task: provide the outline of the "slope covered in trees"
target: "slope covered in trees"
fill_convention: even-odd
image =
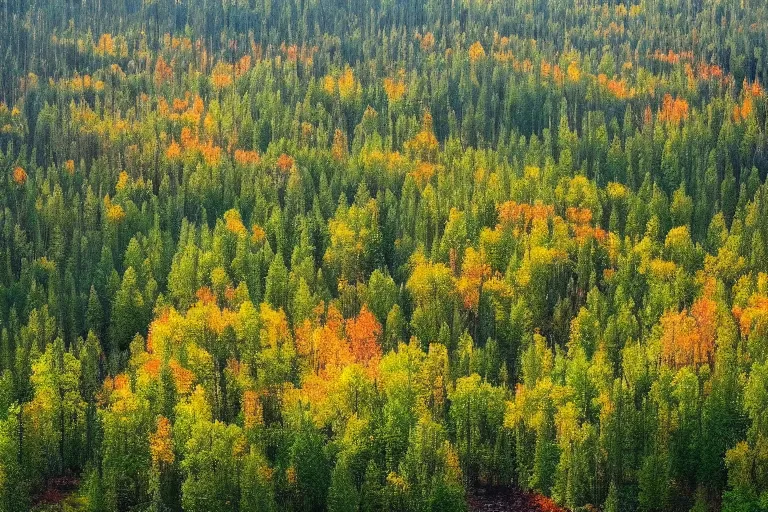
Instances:
[[[470,489],[507,486],[546,496],[565,508],[610,511],[768,511],[768,94],[768,5],[762,0],[455,0],[213,0],[5,1],[0,11],[0,512],[28,511],[52,482],[80,479],[77,502],[87,510],[283,511],[464,511]]]

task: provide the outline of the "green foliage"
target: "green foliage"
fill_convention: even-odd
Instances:
[[[198,0],[110,2],[5,2],[0,10],[0,461],[0,511],[28,511],[56,478],[80,478],[81,488],[60,505],[98,510],[464,511],[467,488],[518,485],[574,510],[706,510],[768,510],[768,93],[768,5],[762,0],[633,3],[377,0],[287,2]]]

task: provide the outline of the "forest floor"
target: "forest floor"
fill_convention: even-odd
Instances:
[[[567,512],[567,509],[561,507],[549,498],[538,494],[526,492],[516,488],[500,487],[502,488],[475,488],[469,494],[468,503],[470,512]]]
[[[516,488],[506,487],[485,487],[472,489],[468,496],[468,503],[470,512],[569,512],[564,508],[559,506],[552,500],[540,494],[526,492]],[[44,492],[37,497],[32,508],[33,512],[76,512],[84,510],[86,504],[78,492],[79,480],[72,477],[62,477],[50,480]]]
[[[73,512],[85,510],[85,503],[83,499],[77,491],[80,483],[79,479],[72,477],[61,477],[49,480],[44,491],[35,499],[32,509],[35,512]]]

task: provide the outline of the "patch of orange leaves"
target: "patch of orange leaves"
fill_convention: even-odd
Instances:
[[[250,150],[236,149],[234,155],[234,159],[237,164],[242,165],[258,164],[261,160],[260,156],[258,152],[254,150]]]
[[[12,176],[14,181],[18,185],[24,185],[27,180],[27,173],[22,167],[18,166],[14,168]]]
[[[157,466],[162,464],[167,465],[173,464],[175,458],[173,448],[171,430],[171,423],[164,415],[157,418],[157,427],[155,432],[150,435],[150,449],[153,465]]]
[[[284,173],[289,172],[293,167],[295,163],[294,159],[287,154],[283,153],[278,158],[276,162],[277,168]]]
[[[382,328],[373,314],[364,305],[357,317],[353,319],[347,320],[345,329],[351,352],[354,360],[370,370],[378,367],[378,363],[381,358],[382,352],[379,342],[379,338],[382,332]]]
[[[166,82],[173,78],[173,68],[168,64],[166,62],[162,56],[159,56],[156,62],[154,72],[154,80],[157,85],[161,85]]]
[[[169,365],[177,391],[178,393],[185,394],[189,392],[194,381],[195,377],[193,373],[185,368],[175,359],[171,359]]]
[[[518,203],[514,201],[508,201],[498,206],[499,214],[499,226],[503,228],[518,228],[524,231],[529,231],[533,222],[540,220],[545,220],[554,216],[554,207],[551,205],[522,203]]]
[[[711,363],[714,355],[716,334],[716,304],[713,300],[703,296],[691,306],[690,311],[686,310],[679,312],[669,311],[662,316],[660,323],[662,330],[661,344],[662,360],[670,366],[678,367]]]
[[[670,122],[676,124],[688,118],[689,114],[689,105],[686,99],[678,98],[672,98],[671,94],[666,94],[664,97],[661,109],[658,115],[659,120]]]

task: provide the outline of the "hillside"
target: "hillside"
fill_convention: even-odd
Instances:
[[[273,0],[7,0],[0,5],[0,452],[0,512],[26,511],[37,505],[93,511],[417,511],[518,510],[768,512],[768,94],[768,5],[762,0]]]

